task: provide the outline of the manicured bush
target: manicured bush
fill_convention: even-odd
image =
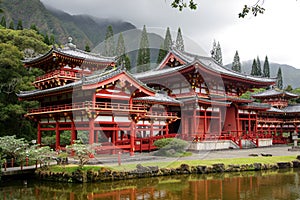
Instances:
[[[174,138],[167,138],[165,139],[161,139],[154,142],[154,145],[159,149],[155,154],[155,155],[168,156],[179,156],[183,154],[185,150],[188,145],[188,142],[180,139]]]

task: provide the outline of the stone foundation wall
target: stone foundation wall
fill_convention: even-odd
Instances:
[[[87,182],[99,182],[121,180],[130,179],[151,177],[164,176],[179,175],[184,174],[200,174],[219,173],[232,172],[253,171],[266,170],[277,169],[296,168],[300,168],[300,160],[296,160],[291,162],[280,162],[276,164],[266,164],[258,163],[242,165],[228,165],[227,167],[222,163],[214,164],[211,166],[199,165],[195,166],[191,166],[184,164],[177,168],[159,168],[156,166],[149,166],[145,167],[140,164],[137,165],[135,170],[129,171],[113,171],[109,169],[103,168],[103,167],[97,171],[83,171],[79,169],[71,174],[62,172],[52,172],[48,170],[43,169],[39,169],[36,171],[36,175],[43,180],[63,182],[78,182],[82,183]]]

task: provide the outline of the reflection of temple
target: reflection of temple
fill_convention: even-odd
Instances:
[[[292,107],[286,105],[288,99],[296,97],[289,93],[285,93],[277,97],[263,96],[263,94],[253,97],[262,99],[263,103],[255,103],[251,100],[239,98],[241,94],[254,88],[266,88],[275,84],[275,79],[270,79],[245,75],[227,69],[219,65],[212,58],[199,56],[172,49],[161,63],[153,70],[137,74],[132,74],[121,67],[115,65],[115,58],[109,58],[78,50],[75,45],[70,42],[62,49],[52,49],[45,55],[25,61],[25,66],[29,68],[35,67],[43,70],[46,74],[36,78],[34,84],[37,90],[22,92],[18,95],[21,100],[34,100],[39,102],[39,107],[28,111],[27,116],[38,122],[38,143],[42,145],[44,136],[56,134],[56,150],[61,147],[61,137],[68,134],[71,143],[81,135],[85,136],[89,144],[102,143],[98,151],[113,151],[117,148],[133,153],[135,151],[148,151],[156,148],[152,143],[159,138],[178,137],[196,142],[198,146],[194,148],[210,148],[210,142],[220,140],[227,141],[217,148],[241,148],[246,145],[264,146],[284,142],[283,133],[296,131],[299,123],[294,113],[300,113],[296,106]]]
[[[299,199],[300,195],[299,188],[299,171],[285,173],[265,172],[234,174],[220,174],[196,176],[198,175],[187,176],[148,178],[132,180],[126,180],[114,182],[109,182],[86,184],[82,190],[82,184],[63,184],[52,182],[44,182],[36,184],[30,184],[26,187],[22,186],[16,186],[3,188],[0,192],[1,199],[22,199],[29,196],[38,199],[68,199],[72,200],[79,199],[106,199],[121,200],[125,199],[136,200],[158,200],[162,199],[169,200],[177,199],[200,200],[223,199]]]

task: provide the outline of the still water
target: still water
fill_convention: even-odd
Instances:
[[[150,178],[101,183],[76,184],[66,183],[44,182],[31,179],[12,181],[6,181],[1,183],[0,188],[0,199],[7,200],[70,200],[100,199],[111,200],[187,200],[225,199],[232,200],[238,199],[243,200],[271,200],[275,199],[280,200],[293,200],[300,199],[300,170],[291,169],[293,170],[277,171],[254,172],[236,173],[217,174],[209,175],[192,175],[168,177]]]

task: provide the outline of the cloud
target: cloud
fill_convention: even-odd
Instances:
[[[45,3],[62,10],[71,14],[87,14],[103,18],[113,18],[128,21],[140,28],[145,24],[149,29],[153,27],[166,29],[168,27],[175,31],[180,26],[184,35],[194,41],[208,52],[209,52],[212,46],[213,39],[220,41],[222,49],[224,63],[231,63],[236,50],[238,50],[242,60],[252,59],[258,55],[262,58],[267,54],[271,61],[290,64],[300,68],[300,63],[295,46],[300,46],[299,41],[300,32],[297,28],[297,19],[300,19],[300,2],[295,0],[290,1],[278,0],[265,0],[264,6],[266,9],[265,14],[257,17],[248,17],[245,19],[239,19],[238,14],[242,9],[244,4],[253,4],[257,2],[253,0],[242,1],[240,0],[197,0],[198,5],[198,9],[194,11],[187,9],[181,12],[170,7],[171,0],[66,0],[62,1],[46,0],[41,1]],[[176,35],[172,34],[174,40]]]

